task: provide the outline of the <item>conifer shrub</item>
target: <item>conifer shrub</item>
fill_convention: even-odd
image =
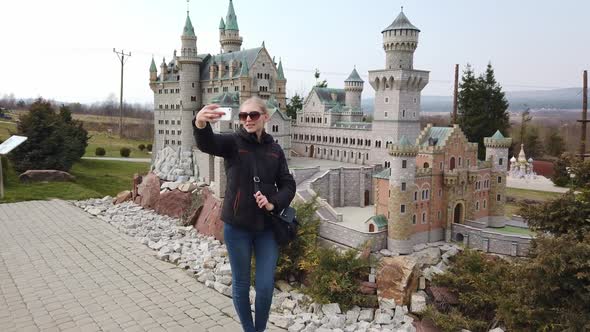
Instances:
[[[151,152],[152,151],[152,147],[153,147],[151,143],[149,144],[147,144],[146,149],[147,147],[147,151]]]
[[[98,156],[105,156],[106,154],[106,153],[105,149],[101,147],[97,147],[95,151],[95,155]]]
[[[124,147],[120,149],[120,155],[123,157],[129,157],[131,153],[131,150],[129,148],[125,147]]]
[[[143,144],[139,144],[138,147],[139,150],[143,152],[146,148],[147,147]]]

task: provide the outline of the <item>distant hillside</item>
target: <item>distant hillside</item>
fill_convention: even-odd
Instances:
[[[510,105],[509,110],[514,111],[524,110],[527,107],[534,109],[581,109],[582,101],[582,88],[566,88],[564,89],[529,91],[515,91],[505,92]],[[450,112],[452,109],[452,96],[422,96],[422,111],[427,112]],[[373,113],[373,98],[368,98],[362,100],[362,105],[365,113]]]

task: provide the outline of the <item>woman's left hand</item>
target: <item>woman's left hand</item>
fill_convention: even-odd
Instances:
[[[274,209],[274,205],[268,201],[267,197],[263,195],[259,190],[254,196],[259,207],[259,208],[263,208],[264,207],[267,211],[271,211]]]

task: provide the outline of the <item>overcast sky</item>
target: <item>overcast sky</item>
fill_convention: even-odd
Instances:
[[[287,79],[288,94],[309,92],[314,83],[313,70],[318,67],[331,87],[343,87],[343,81],[355,66],[366,81],[367,71],[384,68],[385,59],[380,32],[394,20],[403,4],[406,15],[422,32],[414,63],[416,69],[429,70],[431,82],[422,93],[429,95],[451,95],[454,64],[472,63],[477,71],[482,71],[489,60],[494,65],[498,79],[506,90],[544,89],[581,86],[582,71],[590,67],[589,23],[590,0],[549,0],[419,0],[394,1],[390,0],[303,0],[293,1],[271,0],[233,0],[244,48],[258,47],[264,40],[271,55],[282,58]],[[134,102],[152,102],[153,96],[148,86],[149,66],[153,54],[158,65],[164,56],[169,60],[174,50],[180,48],[180,35],[185,21],[187,5],[185,0],[43,0],[15,1],[1,0],[0,5],[0,61],[1,65],[0,96],[12,92],[18,97],[43,97],[66,101],[91,102],[119,94],[120,64],[112,49],[131,51],[132,55],[125,67],[125,99]],[[229,0],[190,0],[190,15],[197,34],[198,53],[219,53],[218,28],[220,17],[226,15]],[[372,88],[366,83],[363,97],[373,96]]]

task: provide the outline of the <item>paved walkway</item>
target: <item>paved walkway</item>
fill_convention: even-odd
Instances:
[[[79,209],[64,201],[55,200],[50,202],[39,201],[8,204],[0,204],[0,331],[215,331],[241,332],[231,299],[206,287],[171,264],[160,261],[153,256],[154,252],[103,222],[91,217]],[[280,331],[272,326],[268,331]]]

